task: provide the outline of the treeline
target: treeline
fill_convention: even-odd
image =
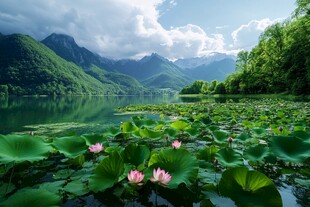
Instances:
[[[229,75],[223,83],[216,82],[219,87],[214,87],[213,81],[211,84],[201,81],[194,82],[193,85],[182,89],[181,94],[186,94],[190,93],[194,94],[201,93],[206,94],[210,93],[229,94],[255,94],[278,93],[286,93],[298,95],[305,94],[310,94],[310,0],[297,0],[297,6],[291,18],[282,23],[277,23],[267,28],[260,36],[258,45],[250,51],[242,51],[237,55],[236,66],[236,72]]]

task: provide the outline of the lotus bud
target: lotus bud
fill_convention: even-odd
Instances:
[[[216,158],[214,161],[214,165],[217,166],[218,164],[218,160]]]
[[[233,138],[231,137],[230,137],[226,140],[230,143],[234,142],[233,141]]]
[[[278,129],[281,133],[283,131],[283,127],[281,126],[280,125]]]
[[[168,141],[168,137],[169,138],[167,134],[165,138],[166,140],[167,141]]]
[[[29,134],[30,136],[34,136],[34,132],[32,131],[30,131]]]
[[[215,140],[213,135],[211,135],[211,141],[214,142],[214,140]]]

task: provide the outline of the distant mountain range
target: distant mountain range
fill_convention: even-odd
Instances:
[[[94,53],[83,47],[78,46],[73,37],[61,34],[52,34],[40,42],[36,41],[32,37],[20,34],[4,35],[0,34],[0,85],[7,85],[9,89],[9,94],[25,95],[28,94],[100,94],[139,94],[162,89],[168,89],[174,91],[178,91],[185,86],[190,84],[196,79],[211,81],[215,79],[223,81],[227,75],[235,70],[235,60],[233,56],[217,53],[207,57],[178,60],[174,62],[168,60],[155,53],[144,57],[140,60],[113,60],[102,57]]]

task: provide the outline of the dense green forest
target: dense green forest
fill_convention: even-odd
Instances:
[[[38,94],[50,95],[75,94],[116,94],[120,92],[120,89],[110,84],[104,84],[101,82],[85,73],[81,68],[72,63],[66,61],[58,56],[51,50],[42,44],[38,42],[29,36],[24,35],[14,34],[15,35],[1,36],[0,39],[0,81],[1,85],[0,89],[0,93],[5,94],[23,95]]]
[[[277,23],[267,28],[260,36],[258,45],[250,51],[242,51],[238,53],[236,63],[236,72],[229,75],[223,83],[215,82],[209,83],[205,81],[196,81],[190,86],[183,88],[180,93],[183,94],[210,94],[214,93],[225,94],[252,94],[275,93],[286,93],[298,95],[305,94],[310,94],[310,4],[309,0],[297,0],[297,7],[291,17],[282,23]]]

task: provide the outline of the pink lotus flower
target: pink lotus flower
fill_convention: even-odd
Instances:
[[[143,180],[145,175],[140,172],[136,170],[131,170],[128,174],[128,176],[127,176],[130,183],[135,184],[139,185],[137,186],[141,186],[144,184],[141,181]]]
[[[175,149],[181,148],[180,147],[182,143],[180,140],[180,142],[177,140],[176,140],[172,143],[172,147]]]
[[[166,170],[161,170],[158,166],[158,168],[156,171],[154,168],[153,173],[153,177],[149,179],[153,182],[155,182],[161,184],[165,186],[168,186],[168,182],[171,180],[172,176],[167,172],[164,171]]]
[[[89,152],[98,153],[104,149],[104,146],[100,143],[95,143],[97,144],[90,146],[92,147],[87,148],[91,151]]]

